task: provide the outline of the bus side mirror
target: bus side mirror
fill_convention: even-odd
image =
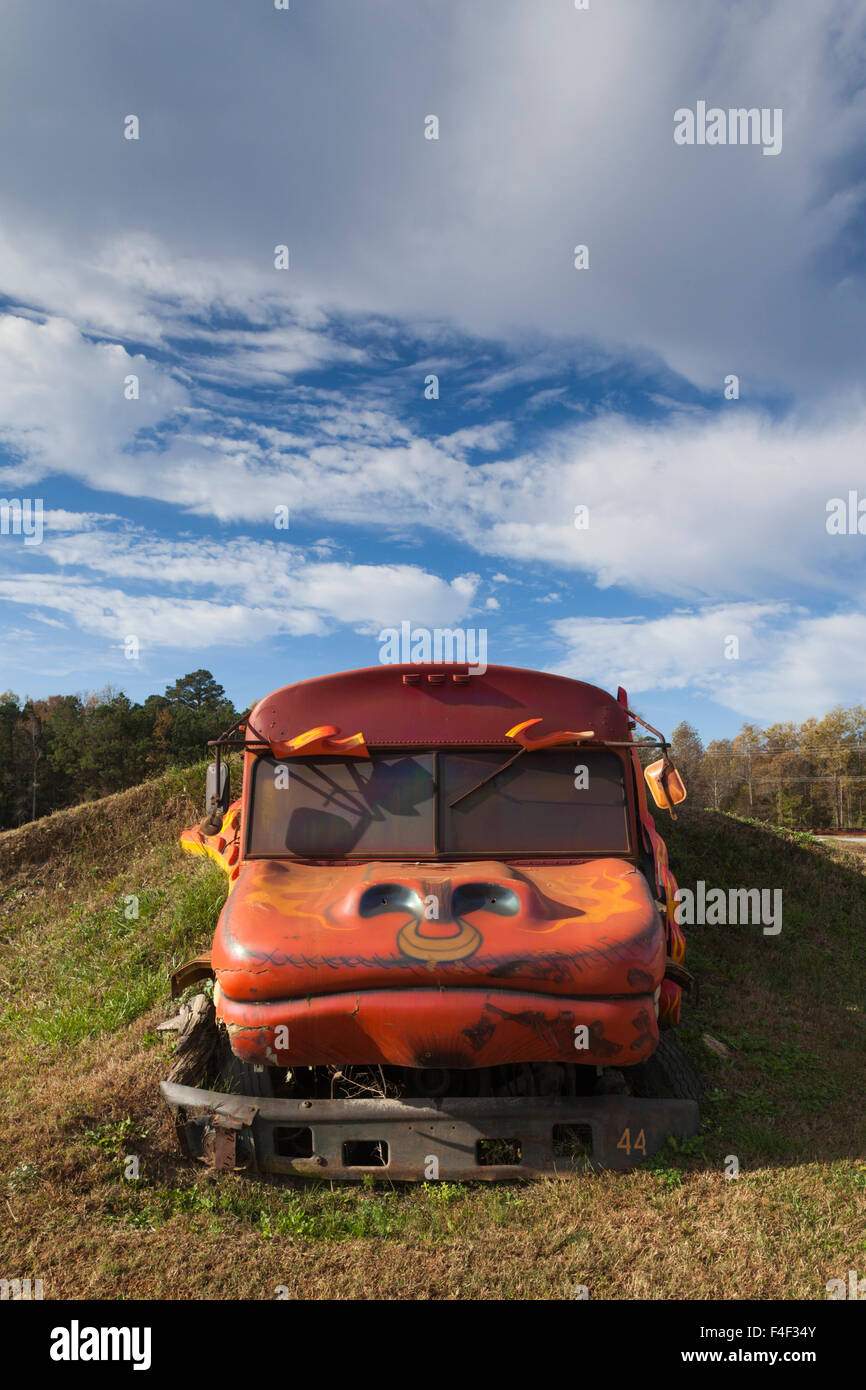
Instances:
[[[221,762],[219,769],[219,780],[217,776],[217,763],[212,763],[208,766],[206,776],[206,791],[205,800],[207,817],[213,817],[227,812],[230,800],[230,789],[229,770],[225,762]]]
[[[645,779],[656,806],[669,811],[672,817],[676,819],[674,808],[685,800],[687,795],[686,789],[678,770],[668,758],[662,758],[644,768]]]

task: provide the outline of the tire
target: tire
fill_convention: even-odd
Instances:
[[[266,1067],[261,1071],[257,1071],[252,1064],[246,1062],[236,1056],[232,1050],[227,1031],[221,1026],[217,1051],[218,1071],[217,1083],[219,1089],[235,1094],[267,1098],[273,1096],[274,1091],[271,1067]]]
[[[632,1095],[644,1098],[669,1098],[699,1100],[703,1092],[703,1085],[697,1065],[683,1048],[677,1030],[667,1030],[661,1033],[658,1047],[651,1057],[627,1070]]]

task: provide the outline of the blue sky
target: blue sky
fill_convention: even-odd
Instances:
[[[550,669],[628,691],[634,705],[660,727],[689,718],[707,739],[732,734],[744,720],[800,719],[861,700],[866,684],[865,535],[828,535],[826,503],[855,489],[865,501],[863,252],[866,0],[751,4],[633,0],[577,11],[563,0],[293,0],[290,11],[212,0],[27,5],[4,0],[0,87],[0,497],[43,499],[46,526],[40,546],[0,534],[0,687],[35,696],[118,686],[139,699],[198,666],[210,667],[239,707],[296,678],[378,662],[380,629],[400,625],[487,628],[489,661]],[[770,159],[758,147],[682,147],[673,143],[674,110],[697,103],[783,109],[783,150]],[[589,269],[574,269],[575,245],[589,246]],[[127,115],[139,116],[139,140],[123,139]],[[289,269],[274,268],[275,246],[289,246]],[[728,374],[739,376],[739,399],[724,399]],[[439,140],[424,139],[428,115],[439,117]],[[589,527],[574,528],[575,506],[589,507]],[[273,526],[279,506],[291,509],[288,531]],[[439,399],[424,399],[429,375],[438,376]],[[127,635],[139,639],[138,659],[123,655]],[[124,396],[128,376],[139,377],[139,399]]]

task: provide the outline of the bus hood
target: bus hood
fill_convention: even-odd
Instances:
[[[221,992],[228,1000],[249,1004],[391,988],[490,989],[569,997],[652,995],[663,982],[666,952],[663,922],[647,881],[632,863],[616,858],[598,858],[572,864],[521,867],[494,860],[442,863],[375,862],[321,866],[272,859],[248,860],[242,866],[217,928],[211,960]]]

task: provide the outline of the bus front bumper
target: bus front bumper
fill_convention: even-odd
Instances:
[[[696,1101],[677,1099],[642,1099],[624,1096],[313,1100],[277,1099],[227,1094],[163,1082],[160,1089],[174,1116],[181,1147],[188,1156],[220,1169],[242,1168],[263,1174],[353,1180],[372,1176],[397,1181],[488,1181],[570,1175],[591,1168],[630,1169],[659,1150],[671,1134],[681,1139],[696,1134],[700,1121]]]

